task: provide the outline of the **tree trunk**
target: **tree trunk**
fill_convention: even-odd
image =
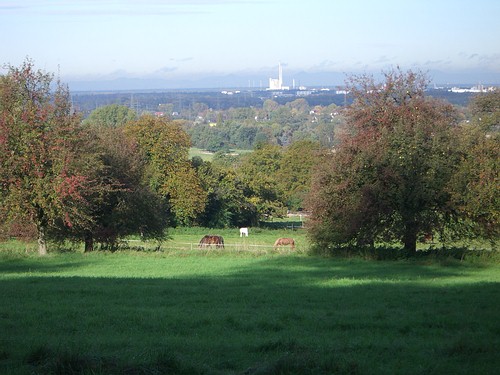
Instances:
[[[46,236],[47,220],[45,216],[44,211],[41,207],[35,205],[36,211],[36,224],[38,239],[37,237],[39,255],[46,255],[47,253]]]
[[[417,233],[416,226],[411,224],[406,227],[403,237],[404,250],[409,254],[413,255],[416,253]]]
[[[84,239],[85,245],[84,252],[90,252],[94,250],[93,242],[93,238],[92,233],[89,232],[85,234],[85,238]]]
[[[38,228],[38,240],[37,238],[38,245],[38,249],[39,255],[45,255],[47,254],[47,250],[45,234],[45,228],[43,225],[39,225]]]

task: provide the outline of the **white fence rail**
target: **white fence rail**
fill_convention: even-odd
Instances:
[[[241,252],[250,252],[259,253],[278,252],[282,253],[287,252],[301,252],[301,247],[296,245],[293,251],[290,246],[282,246],[275,248],[271,245],[262,245],[242,243],[225,243],[223,248],[218,248],[214,245],[204,246],[200,248],[198,243],[166,241],[167,242],[162,243],[160,249],[163,250],[205,251],[210,252],[222,251]],[[152,242],[147,244],[139,240],[128,240],[129,245],[141,247],[145,245],[145,247],[150,247],[154,244]]]
[[[185,250],[201,250],[212,251],[223,250],[240,251],[247,251],[256,252],[271,251],[274,249],[272,245],[240,244],[225,243],[223,248],[219,248],[214,245],[199,247],[199,243],[195,243],[165,242],[161,247],[166,249]],[[280,247],[281,250],[290,249],[290,246]]]

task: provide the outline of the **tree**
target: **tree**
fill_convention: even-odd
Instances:
[[[287,102],[287,106],[291,108],[295,115],[302,115],[307,114],[309,110],[309,106],[307,102],[304,98],[300,98],[288,103]]]
[[[460,153],[460,160],[459,167],[451,182],[450,187],[454,206],[471,225],[467,227],[473,235],[480,235],[493,239],[498,239],[500,235],[500,197],[498,193],[500,186],[500,91],[494,91],[486,94],[480,94],[471,101],[470,108],[473,116],[470,123],[462,124],[457,142]]]
[[[457,162],[457,153],[453,146],[455,127],[454,113],[451,105],[423,96],[427,82],[424,74],[397,70],[385,74],[385,82],[378,84],[370,76],[352,77],[348,87],[355,100],[347,112],[347,129],[341,144],[333,153],[326,155],[316,172],[309,200],[309,204],[314,216],[311,222],[311,236],[319,245],[372,244],[377,240],[401,241],[406,251],[414,254],[419,237],[442,229],[457,216],[450,205],[450,195],[447,188]]]
[[[283,192],[286,205],[291,209],[295,210],[303,207],[303,201],[309,191],[313,167],[319,162],[320,149],[319,143],[308,140],[298,141],[293,143],[285,149],[280,160],[280,166],[277,175],[277,182]]]
[[[277,176],[280,166],[280,161],[282,157],[282,150],[280,146],[267,144],[264,144],[257,147],[253,152],[243,155],[237,169],[237,174],[245,187],[244,195],[248,198],[251,204],[255,206],[260,217],[271,216],[283,216],[286,212],[286,206],[284,203],[283,193],[278,182]]]
[[[85,124],[90,124],[94,127],[122,127],[129,122],[136,120],[137,116],[135,111],[126,106],[116,104],[112,104],[98,108],[90,113],[90,115],[82,122]]]
[[[473,116],[473,123],[482,129],[487,132],[496,132],[500,131],[500,90],[496,90],[484,94],[480,94],[473,98],[470,104],[471,111]]]
[[[316,106],[312,115],[311,113],[311,120],[310,131],[312,131],[315,139],[324,147],[332,147],[338,143],[337,136],[338,131],[343,125],[344,121],[343,110],[338,107],[334,104],[332,104],[326,107]]]
[[[155,239],[161,241],[165,236],[164,232],[167,224],[167,211],[163,199],[155,192],[148,185],[145,159],[135,143],[125,135],[122,128],[95,126],[91,123],[86,123],[92,136],[92,153],[98,156],[104,168],[93,171],[92,181],[98,181],[105,188],[87,193],[85,197],[89,204],[88,210],[93,222],[86,226],[74,226],[69,230],[61,225],[53,235],[65,239],[70,238],[85,241],[85,252],[94,250],[94,242],[99,242],[103,249],[114,249],[118,243],[118,239],[128,235],[140,233],[143,239]]]
[[[136,121],[126,126],[125,132],[137,143],[138,147],[144,154],[148,163],[149,175],[149,183],[151,188],[166,199],[174,216],[174,224],[189,224],[203,211],[206,203],[206,194],[201,187],[200,182],[188,158],[190,143],[189,137],[178,123],[162,118],[158,118],[148,115],[143,115]]]
[[[207,193],[207,202],[204,212],[199,215],[197,222],[201,225],[208,227],[238,227],[253,226],[258,224],[258,217],[256,208],[250,201],[249,197],[244,195],[248,190],[243,181],[237,176],[231,163],[234,158],[230,156],[223,156],[220,152],[212,162],[202,162],[197,164],[196,170],[203,188]]]
[[[89,225],[92,219],[88,211],[88,203],[85,198],[86,193],[100,187],[90,178],[91,171],[100,168],[99,160],[93,155],[85,151],[89,137],[79,126],[80,118],[73,113],[67,88],[57,81],[54,93],[51,91],[52,75],[35,69],[31,61],[27,60],[20,68],[9,66],[8,73],[0,78],[0,196],[2,202],[0,216],[3,225],[9,227],[19,221],[36,228],[39,254],[43,255],[47,252],[46,243],[48,230],[59,222],[68,227]]]

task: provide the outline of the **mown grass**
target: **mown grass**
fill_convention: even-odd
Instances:
[[[189,158],[198,157],[199,157],[204,161],[211,161],[213,158],[214,153],[204,150],[197,148],[192,147],[192,148],[189,149]]]
[[[213,159],[214,153],[201,149],[193,147],[191,147],[189,151],[189,157],[192,158],[196,156],[201,157],[202,160],[206,161],[210,161]],[[252,150],[242,149],[231,149],[229,152],[234,155],[240,155],[252,152]]]
[[[125,251],[84,254],[80,252],[54,252],[45,257],[39,257],[23,247],[4,251],[5,243],[0,248],[0,373],[11,374],[390,374],[496,374],[499,368],[500,328],[498,295],[500,291],[500,267],[498,263],[470,262],[451,259],[441,263],[433,260],[371,262],[356,258],[348,259],[328,258],[298,253],[271,251],[266,253],[164,250],[159,252]],[[229,242],[238,238],[238,233],[223,232]],[[194,230],[185,235],[199,236]],[[181,229],[173,237],[182,236]]]

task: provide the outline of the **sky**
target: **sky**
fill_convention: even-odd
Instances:
[[[295,75],[303,80],[305,85],[324,79],[324,85],[338,84],[339,74],[378,73],[398,67],[429,72],[431,79],[479,83],[500,84],[500,0],[204,0],[0,0],[0,64],[18,66],[29,57],[39,69],[55,73],[65,82],[110,82],[117,79],[142,80],[146,85],[156,81],[181,85],[210,85],[210,78],[232,77],[233,81],[241,80],[241,84],[266,85],[271,74],[277,77],[277,64],[282,63],[285,85]]]

